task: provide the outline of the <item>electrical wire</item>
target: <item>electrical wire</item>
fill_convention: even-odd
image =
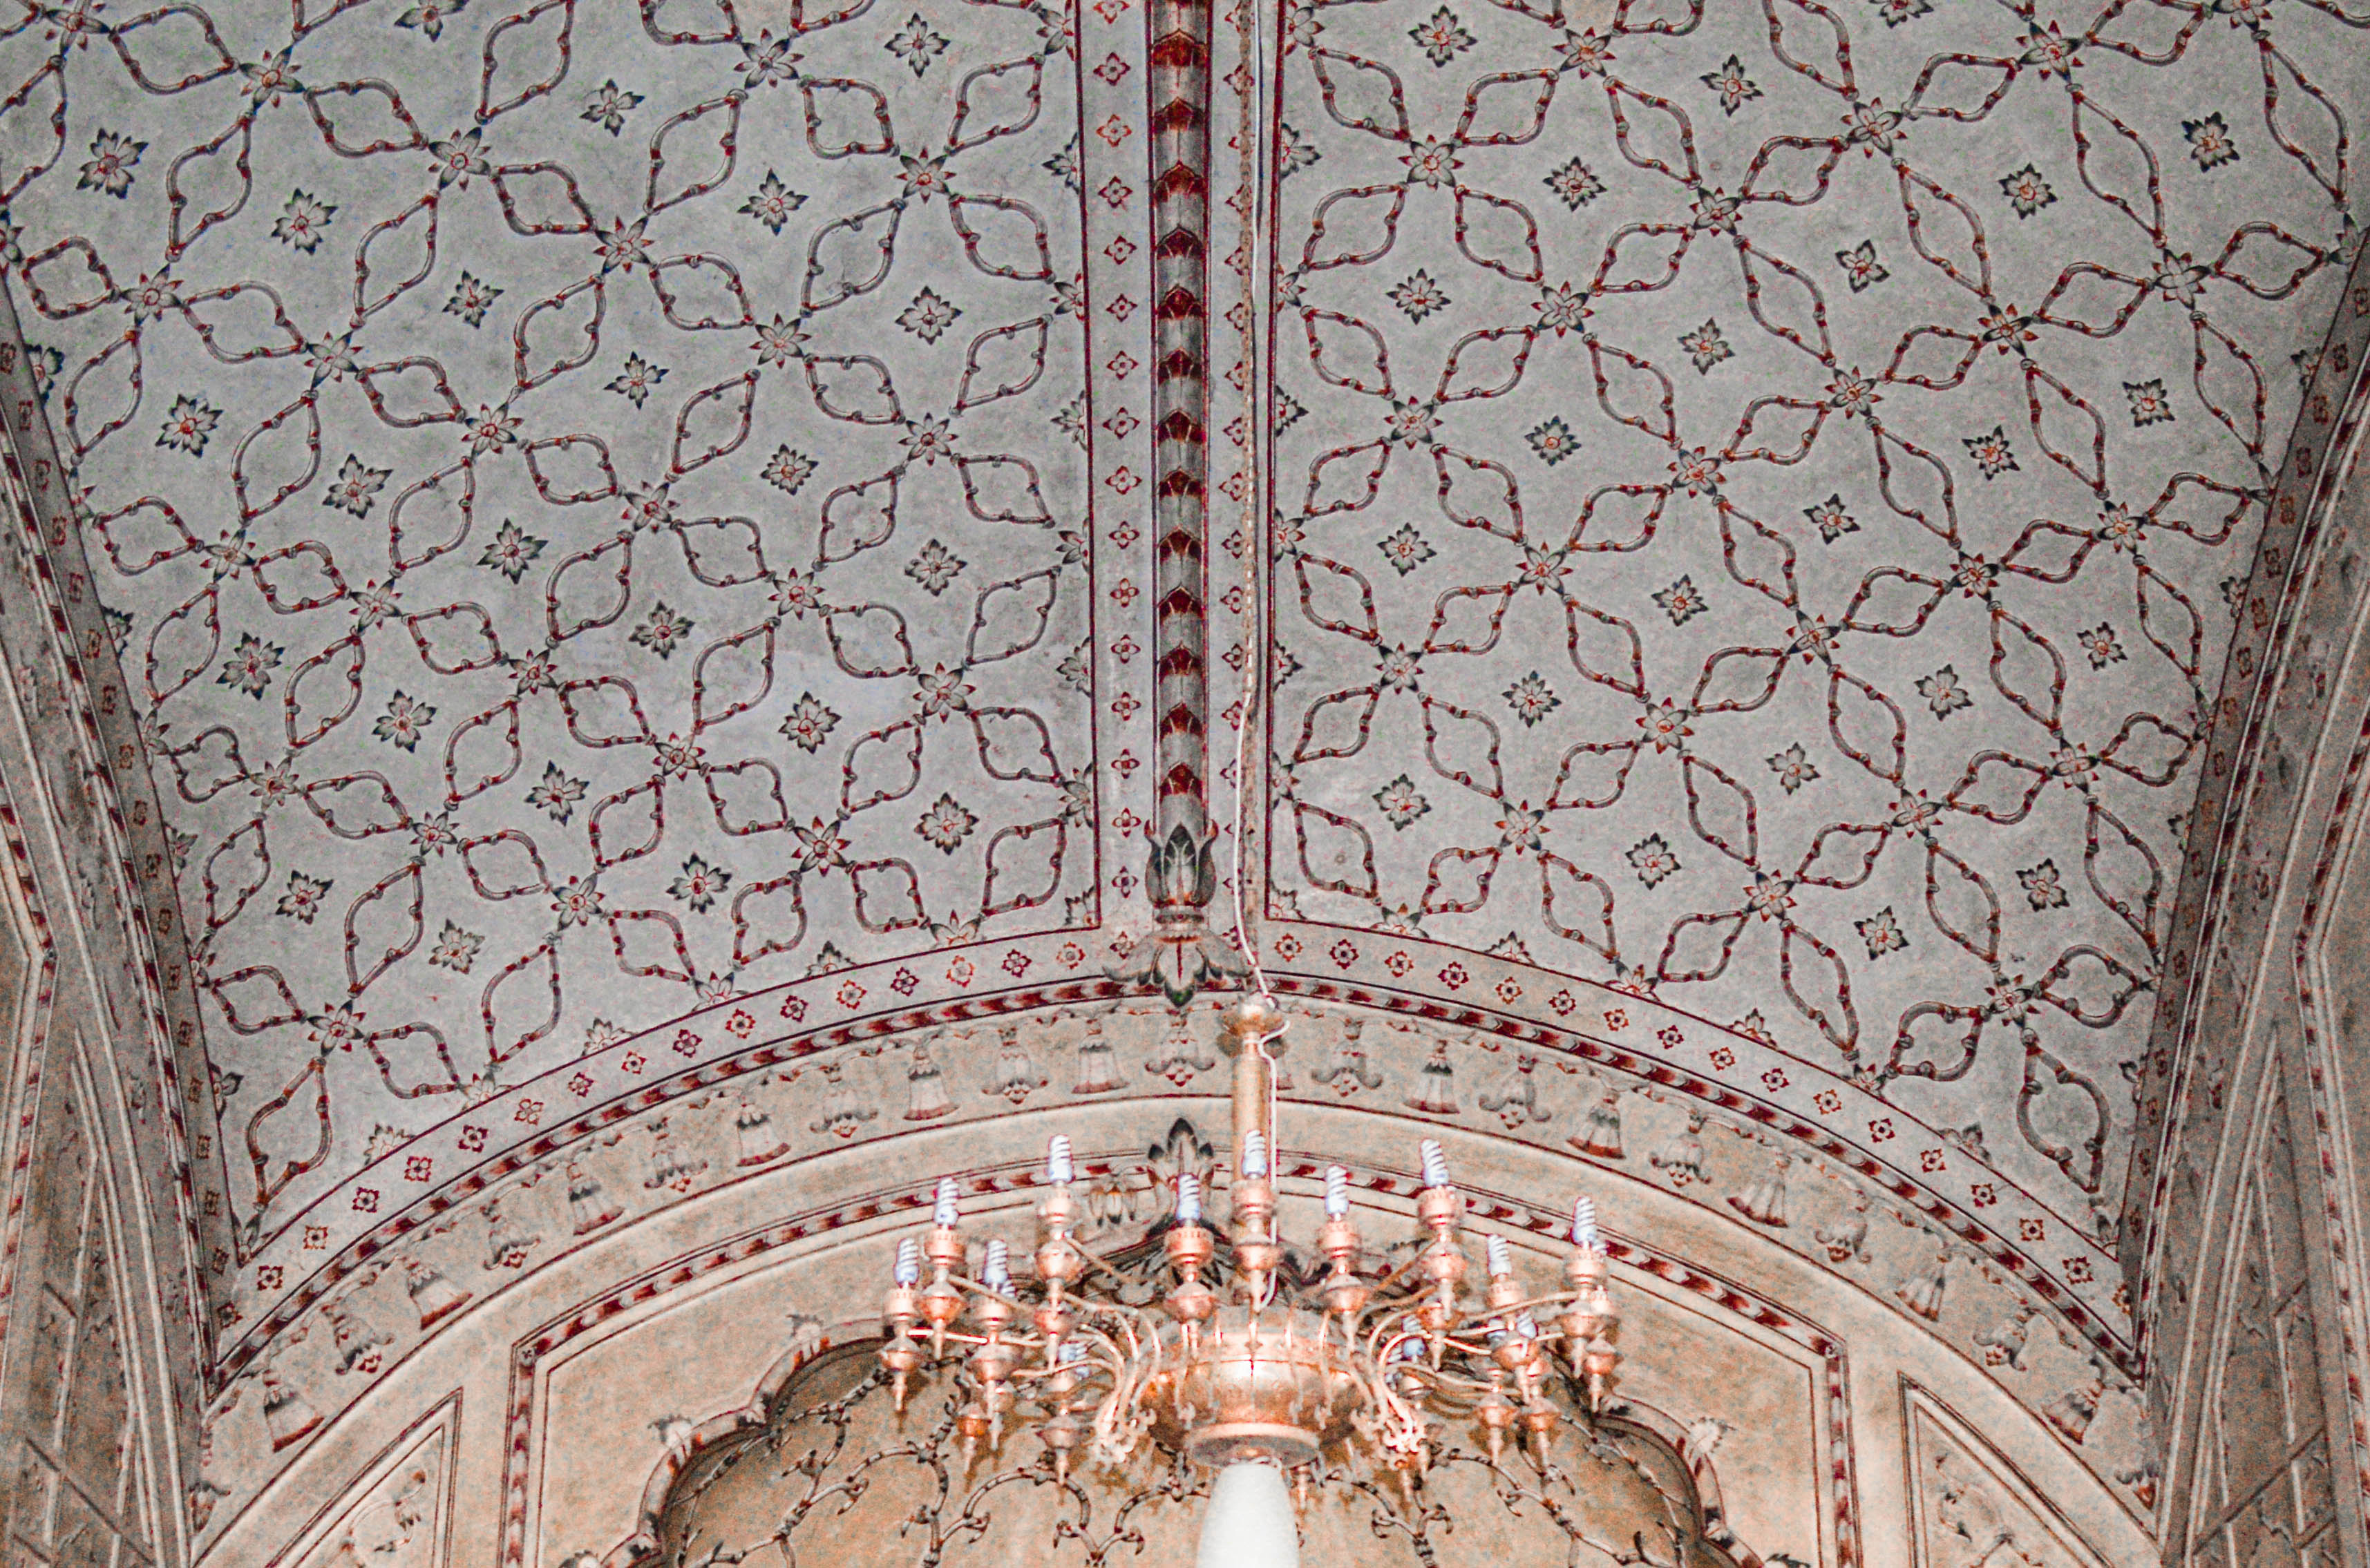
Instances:
[[[1238,16],[1247,17],[1251,67],[1249,102],[1241,134],[1244,164],[1248,320],[1246,334],[1247,365],[1244,427],[1248,477],[1243,528],[1246,599],[1244,679],[1235,743],[1230,889],[1237,941],[1248,962],[1254,994],[1267,1000],[1271,995],[1259,948],[1246,914],[1244,847],[1249,826],[1251,795],[1248,747],[1270,658],[1266,644],[1268,615],[1261,565],[1264,527],[1265,427],[1261,410],[1266,376],[1267,316],[1261,297],[1267,240],[1265,162],[1268,146],[1266,118],[1269,85],[1266,30],[1257,0],[1237,0]],[[1272,1125],[1272,1070],[1268,1074]]]

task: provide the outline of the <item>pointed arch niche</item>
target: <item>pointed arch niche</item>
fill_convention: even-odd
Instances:
[[[999,1453],[968,1461],[952,1430],[956,1400],[949,1377],[931,1378],[901,1413],[867,1345],[792,1353],[760,1389],[755,1418],[696,1444],[654,1510],[661,1563],[758,1560],[769,1547],[787,1563],[1043,1564],[1057,1568],[1115,1568],[1135,1561],[1168,1561],[1197,1537],[1210,1478],[1151,1451],[1118,1471],[1056,1473],[1024,1426],[1011,1432]],[[1301,1499],[1302,1561],[1315,1568],[1454,1568],[1506,1562],[1584,1568],[1651,1562],[1671,1568],[1761,1568],[1724,1526],[1712,1464],[1685,1460],[1686,1435],[1667,1413],[1634,1403],[1593,1424],[1568,1417],[1540,1467],[1510,1451],[1496,1466],[1452,1430],[1425,1483],[1404,1496],[1340,1465],[1320,1470]]]

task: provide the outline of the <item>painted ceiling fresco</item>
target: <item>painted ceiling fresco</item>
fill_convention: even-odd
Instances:
[[[549,1],[507,14],[487,5],[42,10],[6,40],[7,257],[166,805],[224,1120],[232,1203],[254,1237],[282,1225],[303,1199],[497,1087],[737,992],[891,952],[1097,922],[1081,115],[1073,18],[1047,6],[730,9]]]
[[[2353,249],[2347,116],[2370,100],[2370,13],[2302,0],[2033,9],[1972,0],[1673,0],[1582,12],[1470,0],[1299,6],[1262,16],[1275,35],[1271,413],[1238,354],[1253,323],[1229,13],[1207,84],[1144,5],[566,0],[126,7],[85,0],[30,12],[0,40],[0,249],[162,801],[222,1132],[193,1184],[236,1233],[215,1265],[232,1371],[321,1299],[338,1258],[500,1156],[519,1171],[611,1111],[649,1110],[735,1052],[799,1055],[1011,1007],[1102,1000],[1181,869],[1145,843],[1231,792],[1250,561],[1274,584],[1264,948],[1281,983],[1365,986],[1412,1010],[1495,995],[1509,1036],[1643,1075],[1663,1056],[1811,1118],[1789,1134],[1884,1150],[1903,1202],[1950,1179],[2104,1354],[2122,1333],[2105,1238],[2200,732],[2301,385]],[[1050,1087],[1011,1030],[907,1075],[1005,1103],[1116,1091],[1118,1077]],[[1210,324],[1207,417],[1160,408],[1179,332]],[[1191,178],[1146,155],[1200,99],[1231,98]],[[1128,1069],[1138,1093],[1185,1087],[1215,1065],[1188,1047]],[[1272,429],[1263,525],[1249,435]],[[1206,187],[1206,231],[1158,214]],[[1223,857],[1199,890],[1225,931]],[[1408,1108],[1464,1116],[1425,1079]],[[1206,306],[1170,287],[1207,261]]]
[[[2358,234],[2348,132],[2370,94],[2370,8],[2295,0],[2065,6],[1910,0],[1631,6],[1605,31],[1577,27],[1550,5],[1401,2],[1294,7],[1283,64],[1277,261],[1275,898],[1306,921],[1414,934],[1624,985],[1774,1042],[1940,1127],[2077,1226],[2107,1234],[2127,1158],[2133,1088],[2206,725],[2267,497]]]

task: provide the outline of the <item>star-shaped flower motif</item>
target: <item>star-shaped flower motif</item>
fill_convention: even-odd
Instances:
[[[1741,198],[1713,187],[1701,187],[1690,209],[1694,227],[1710,231],[1731,233],[1734,231],[1741,204]]]
[[[219,581],[237,576],[255,562],[257,553],[247,537],[246,524],[238,528],[223,530],[215,542],[203,547],[212,580]]]
[[[1903,134],[1900,128],[1904,118],[1900,111],[1883,109],[1881,97],[1874,97],[1857,105],[1843,118],[1847,145],[1859,145],[1865,156],[1873,156],[1877,152],[1893,153],[1896,140]]]
[[[807,613],[821,609],[823,601],[819,587],[813,575],[792,568],[777,575],[769,597],[779,612],[793,619],[803,620]]]
[[[2051,773],[2063,782],[2077,787],[2089,784],[2095,776],[2098,761],[2096,757],[2069,743],[2056,748],[2051,755]]]
[[[514,444],[522,420],[505,409],[499,409],[483,404],[467,426],[472,455],[478,455]]]
[[[1939,818],[1943,808],[1940,803],[1934,800],[1927,790],[1919,789],[1913,794],[1904,795],[1898,800],[1891,820],[1892,826],[1905,831],[1921,833]]]
[[[2153,286],[2169,300],[2185,306],[2192,305],[2204,290],[2209,269],[2194,263],[2191,254],[2183,253],[2177,256],[2168,253],[2163,259],[2158,272],[2151,280]]]
[[[604,271],[620,268],[631,269],[647,264],[650,241],[644,235],[647,219],[639,219],[628,225],[621,216],[613,221],[607,229],[598,231],[597,248]]]
[[[1991,1016],[2008,1024],[2020,1024],[2034,1009],[2040,985],[2028,981],[2021,973],[2012,973],[1987,987],[1985,1011]]]
[[[308,1038],[324,1057],[335,1050],[351,1051],[353,1045],[363,1034],[362,1014],[355,1002],[348,1001],[314,1019]]]
[[[547,649],[521,656],[512,660],[510,667],[516,694],[523,696],[551,689],[557,685],[557,664],[553,656]]]
[[[1658,753],[1681,745],[1693,732],[1686,721],[1692,715],[1676,706],[1673,699],[1665,698],[1659,705],[1650,706],[1637,721]]]
[[[786,321],[777,312],[770,324],[756,326],[756,339],[753,347],[760,364],[777,367],[785,366],[803,357],[809,336],[796,322]]]
[[[49,38],[63,40],[67,47],[87,48],[92,36],[104,34],[106,27],[100,16],[106,7],[103,0],[74,0],[73,4],[61,6],[40,6],[38,12],[50,26]]]
[[[931,466],[941,458],[951,459],[954,455],[949,418],[922,415],[910,421],[903,442],[910,459]]]
[[[1505,807],[1505,813],[1495,824],[1501,836],[1501,845],[1510,849],[1519,857],[1525,850],[1540,850],[1543,834],[1547,831],[1545,808],[1532,808],[1526,800],[1518,806]]]
[[[2029,29],[2024,40],[2026,46],[2019,63],[2035,67],[2043,76],[2055,75],[2069,79],[2079,63],[2077,43],[2065,38],[2059,22],[2052,21],[2046,27],[2033,26]]]
[[[1409,182],[1435,188],[1452,184],[1462,161],[1455,156],[1454,144],[1434,139],[1427,138],[1409,144],[1409,151],[1399,160],[1409,167]]]
[[[792,870],[811,870],[844,864],[848,841],[840,832],[838,822],[827,823],[818,815],[808,827],[791,823],[789,828],[795,846]]]
[[[284,93],[303,90],[290,61],[292,49],[284,49],[258,62],[242,64],[239,68],[246,80],[247,97],[259,107],[270,107],[277,104]]]
[[[351,599],[359,629],[374,628],[398,612],[397,601],[400,590],[391,582],[385,585],[368,580],[362,588],[354,591]]]
[[[969,697],[977,688],[963,680],[964,670],[960,665],[950,670],[941,661],[931,671],[918,676],[915,698],[924,718],[950,719],[954,713],[965,709]]]
[[[2004,353],[2013,351],[2015,343],[2035,341],[2037,334],[2031,326],[2031,318],[2014,305],[2003,303],[1997,310],[1980,318],[1978,324],[1981,341],[1998,345]]]
[[[900,177],[909,192],[926,203],[932,196],[947,194],[949,188],[945,167],[947,157],[943,155],[933,158],[925,145],[917,155],[901,155]]]
[[[1524,546],[1524,561],[1517,573],[1517,582],[1543,593],[1554,590],[1560,580],[1572,570],[1563,548],[1547,549],[1527,542]]]
[[[1689,494],[1699,496],[1716,496],[1722,478],[1719,460],[1703,448],[1686,449],[1670,465],[1674,483]]]
[[[655,530],[668,526],[675,520],[677,509],[666,486],[662,486],[627,491],[622,498],[620,520],[628,530],[639,532]]]
[[[796,63],[800,56],[793,52],[793,39],[775,40],[769,29],[763,29],[754,41],[744,40],[742,43],[743,61],[739,68],[748,87],[754,88],[789,84],[797,79]]]
[[[132,289],[125,291],[125,302],[131,310],[134,324],[144,324],[180,306],[177,289],[163,272],[154,275],[143,274]]]
[[[1394,400],[1387,422],[1391,440],[1410,444],[1429,440],[1434,429],[1437,411],[1433,406],[1421,402]]]
[[[2100,524],[2096,536],[2116,551],[2137,550],[2145,539],[2145,519],[2120,503],[2111,502],[2100,514]]]
[[[688,779],[703,766],[704,748],[672,732],[655,746],[657,772],[680,781]]]
[[[293,758],[283,758],[257,772],[249,780],[250,795],[262,802],[266,810],[279,807],[296,797],[301,792]]]
[[[1873,382],[1855,369],[1837,372],[1826,388],[1828,399],[1834,407],[1847,418],[1869,415],[1881,397]]]
[[[341,379],[357,369],[357,359],[353,343],[354,332],[350,331],[305,346],[305,359],[312,372],[312,383],[315,387]]]
[[[1782,918],[1795,904],[1789,883],[1766,872],[1755,871],[1754,882],[1744,890],[1745,906],[1750,911],[1765,921]]]
[[[461,181],[465,187],[468,177],[489,173],[492,166],[481,149],[484,134],[482,127],[473,127],[431,144],[431,155],[436,159],[440,189]]]
[[[434,857],[457,845],[459,837],[450,807],[435,815],[414,819],[410,825],[416,852],[423,856]]]
[[[1614,58],[1609,39],[1590,29],[1577,33],[1567,31],[1559,49],[1565,68],[1585,74],[1602,75]]]
[[[604,897],[597,888],[571,876],[558,887],[554,889],[551,908],[563,929],[571,926],[588,926],[604,915]]]
[[[1539,326],[1544,329],[1552,328],[1559,338],[1570,329],[1578,327],[1590,314],[1588,294],[1567,282],[1544,292],[1536,306],[1540,315]]]

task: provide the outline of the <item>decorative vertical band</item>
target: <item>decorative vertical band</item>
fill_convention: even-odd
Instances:
[[[1180,826],[1199,843],[1207,834],[1206,665],[1207,420],[1207,212],[1210,136],[1207,110],[1211,15],[1206,0],[1155,0],[1150,7],[1155,323],[1154,386],[1156,686],[1159,836],[1164,841]]]
[[[1233,983],[1244,966],[1208,928],[1206,910],[1217,890],[1207,801],[1208,257],[1210,11],[1207,0],[1152,0],[1148,15],[1152,130],[1154,337],[1155,600],[1157,810],[1145,879],[1156,926],[1112,971],[1119,979],[1156,985],[1179,1006],[1207,986]]]

